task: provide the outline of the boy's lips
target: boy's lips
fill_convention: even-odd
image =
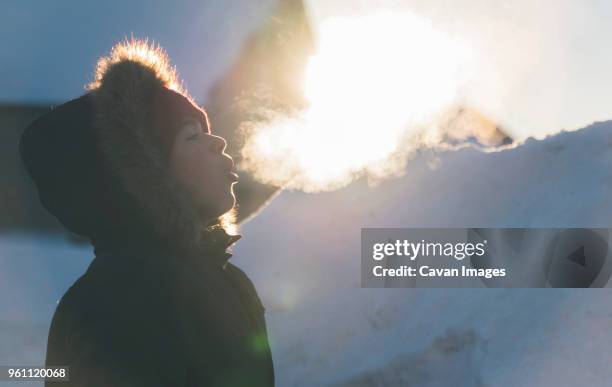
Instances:
[[[234,181],[232,182],[237,182],[239,179],[239,175],[233,170],[231,170],[228,175],[229,175],[230,180]]]
[[[224,155],[226,159],[227,165],[228,163],[227,169],[229,178],[234,182],[238,181],[239,177],[236,171],[235,165],[233,160],[230,156],[226,155]]]

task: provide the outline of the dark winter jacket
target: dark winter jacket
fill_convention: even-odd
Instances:
[[[177,85],[176,75],[159,49],[142,42],[127,42],[114,49],[110,56],[99,62],[96,80],[86,95],[59,106],[36,121],[25,130],[20,142],[20,153],[25,166],[35,183],[43,206],[68,229],[91,240],[95,256],[87,271],[64,295],[58,305],[50,328],[46,362],[47,366],[70,366],[70,382],[47,382],[47,386],[80,387],[119,386],[220,386],[274,386],[274,375],[262,304],[251,282],[243,272],[227,261],[231,255],[226,249],[240,237],[228,234],[221,219],[207,219],[174,180],[152,129],[163,118],[162,130],[188,116],[201,120],[204,127],[208,127],[208,117]]]
[[[98,251],[88,270],[66,293],[59,304],[50,329],[46,365],[71,365],[70,382],[47,383],[47,386],[254,386],[272,386],[274,377],[270,352],[267,342],[264,310],[252,284],[243,272],[220,256],[190,257],[182,260],[160,249],[147,251]]]

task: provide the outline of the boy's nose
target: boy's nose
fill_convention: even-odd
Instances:
[[[212,148],[212,150],[216,153],[223,153],[227,147],[227,143],[225,139],[221,137],[213,135]]]

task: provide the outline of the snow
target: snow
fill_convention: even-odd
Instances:
[[[48,330],[53,313],[61,296],[87,268],[92,256],[91,246],[78,246],[68,243],[66,239],[42,235],[34,237],[30,235],[16,234],[3,234],[0,239],[0,366],[16,366],[25,365],[40,366],[44,364]],[[41,383],[23,381],[17,384],[22,387],[43,385]],[[9,383],[0,381],[0,386]]]
[[[612,374],[604,365],[611,355],[611,336],[604,334],[612,321],[612,307],[609,290],[536,289],[360,289],[360,228],[372,227],[611,227],[612,207],[609,203],[612,192],[612,121],[571,132],[564,132],[540,141],[531,139],[516,148],[486,154],[471,147],[449,152],[424,151],[410,161],[402,178],[389,180],[371,189],[362,180],[340,191],[316,194],[284,191],[242,229],[243,237],[235,250],[234,262],[243,268],[255,282],[266,308],[279,385],[303,386],[322,385],[398,385],[575,386],[591,379],[595,385],[605,385]]]
[[[255,283],[265,307],[279,386],[390,386],[407,385],[430,386],[544,386],[607,385],[612,373],[608,365],[612,352],[612,335],[606,334],[612,323],[612,306],[609,289],[360,289],[360,228],[371,227],[610,227],[612,178],[612,122],[604,122],[573,132],[564,132],[542,140],[530,140],[516,148],[486,153],[470,147],[454,151],[423,151],[408,163],[405,175],[370,187],[361,180],[339,191],[315,194],[283,191],[257,216],[244,225],[232,261],[245,270]],[[75,247],[62,240],[6,235],[0,239],[0,306],[4,312],[0,321],[0,364],[42,364],[48,326],[56,301],[88,265],[92,253],[90,247]]]

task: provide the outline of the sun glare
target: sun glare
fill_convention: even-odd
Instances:
[[[385,166],[401,144],[406,145],[404,139],[419,130],[438,113],[447,108],[456,100],[457,93],[466,79],[466,67],[470,52],[464,45],[435,29],[428,19],[412,13],[397,14],[388,12],[358,17],[338,17],[325,20],[319,25],[319,41],[317,53],[311,57],[307,65],[304,84],[304,94],[310,106],[297,116],[278,119],[255,128],[243,150],[244,164],[260,181],[290,188],[311,191],[334,189],[347,184],[358,174],[379,174],[390,169]]]

